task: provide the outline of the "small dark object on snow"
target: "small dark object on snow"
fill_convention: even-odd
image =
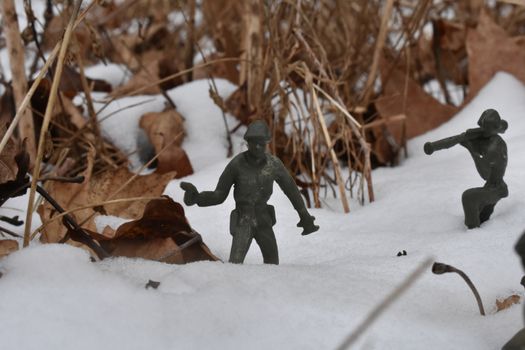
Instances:
[[[160,283],[161,282],[150,280],[148,280],[147,284],[145,286],[146,289],[150,288],[150,287],[154,289],[157,289],[159,287]]]
[[[472,282],[468,276],[462,271],[452,266],[443,263],[435,262],[432,267],[432,273],[439,275],[451,272],[454,272],[460,275],[471,289],[476,299],[479,309],[481,315],[485,317],[485,312],[481,298],[477,290]]]
[[[398,257],[402,256],[406,256],[407,254],[406,250],[401,250],[403,251],[399,251],[397,254]]]
[[[233,238],[229,261],[233,263],[243,263],[253,238],[259,246],[263,255],[264,263],[275,264],[279,263],[276,239],[272,228],[275,224],[275,211],[273,206],[267,204],[272,193],[274,180],[278,184],[299,214],[300,220],[297,226],[303,228],[302,235],[307,235],[318,230],[320,226],[314,225],[315,218],[308,213],[296,184],[280,160],[276,157],[266,152],[266,147],[271,138],[270,130],[264,121],[258,120],[249,125],[244,137],[248,144],[248,150],[234,157],[226,167],[222,174],[214,191],[198,192],[193,184],[186,182],[179,184],[185,192],[184,199],[185,205],[211,206],[223,203],[227,197],[232,186],[234,187],[234,198],[236,205],[230,216],[230,232]]]
[[[507,147],[505,141],[497,134],[504,133],[508,126],[507,122],[501,119],[497,111],[488,108],[482,114],[478,122],[479,127],[467,130],[463,133],[433,142],[424,143],[424,152],[429,155],[435,151],[449,148],[459,144],[468,150],[474,161],[477,170],[481,177],[486,181],[483,187],[467,189],[462,196],[462,201],[465,217],[465,225],[470,229],[477,227],[490,218],[495,206],[500,199],[508,196],[508,189],[506,184],[503,180],[507,164]]]
[[[502,350],[521,350],[525,349],[525,327],[517,333],[503,346]],[[525,268],[525,231],[522,235],[518,241],[515,246],[515,250],[520,257],[522,262],[522,267]],[[525,287],[525,276],[523,276],[521,280],[521,284]],[[523,313],[525,319],[525,307]]]

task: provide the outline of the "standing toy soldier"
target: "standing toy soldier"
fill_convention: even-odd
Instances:
[[[185,205],[211,206],[223,203],[227,197],[232,186],[234,186],[234,198],[236,205],[230,216],[230,232],[233,238],[229,261],[233,263],[243,263],[253,238],[259,246],[266,264],[279,264],[277,244],[272,227],[276,223],[274,207],[267,203],[273,191],[273,181],[277,183],[289,199],[299,215],[300,220],[297,226],[303,228],[302,236],[312,233],[320,228],[314,224],[315,218],[308,213],[294,180],[278,158],[266,152],[266,147],[271,139],[270,131],[266,123],[260,119],[249,125],[244,137],[248,144],[248,150],[234,157],[226,167],[222,174],[214,191],[205,191],[199,193],[193,184],[186,182],[179,184],[185,192],[184,199]]]
[[[436,150],[446,149],[458,144],[466,148],[470,153],[474,161],[477,171],[486,182],[483,187],[467,189],[462,196],[462,202],[465,215],[465,225],[470,229],[477,227],[490,218],[496,204],[500,199],[508,196],[507,186],[503,179],[507,164],[507,147],[505,141],[497,134],[504,133],[508,126],[507,122],[501,119],[497,111],[488,108],[482,114],[478,122],[479,128],[469,129],[464,133],[433,142],[427,142],[424,146],[425,153],[429,155]]]

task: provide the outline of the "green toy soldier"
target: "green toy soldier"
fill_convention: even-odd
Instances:
[[[465,216],[465,225],[470,229],[477,227],[490,218],[496,204],[500,199],[508,196],[507,186],[503,179],[507,164],[507,147],[505,141],[497,134],[504,133],[508,126],[507,122],[501,119],[497,111],[489,109],[483,112],[478,122],[479,128],[469,129],[464,133],[433,142],[427,142],[424,146],[425,153],[430,155],[436,150],[446,149],[458,144],[466,148],[470,153],[474,161],[477,170],[481,177],[486,181],[483,187],[473,188],[466,190],[461,197]]]
[[[279,264],[277,244],[272,227],[276,223],[274,207],[267,203],[273,191],[273,181],[277,183],[289,199],[299,215],[300,220],[297,226],[303,228],[302,236],[312,233],[320,228],[314,224],[315,218],[308,213],[294,180],[278,158],[266,152],[266,147],[271,138],[270,130],[265,122],[259,119],[249,125],[244,137],[248,144],[248,150],[234,157],[226,167],[222,174],[214,191],[205,191],[199,193],[193,184],[186,182],[179,184],[185,192],[184,201],[186,205],[210,206],[219,204],[224,202],[228,195],[232,186],[234,186],[234,198],[236,205],[230,216],[230,232],[233,238],[229,261],[233,263],[243,263],[253,238],[259,246],[266,264]]]

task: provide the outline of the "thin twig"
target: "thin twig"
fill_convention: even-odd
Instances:
[[[123,184],[106,198],[106,200],[110,200],[113,198],[125,188],[133,181],[138,177],[140,173],[150,165],[166,150],[174,143],[176,142],[178,138],[182,135],[182,132],[174,136],[172,141],[168,142],[155,156],[146,163],[131,177]],[[94,216],[94,212],[80,223],[81,227],[83,225]]]
[[[23,237],[22,236],[10,230],[0,226],[0,232],[6,233],[7,234],[13,237],[19,238]]]
[[[41,129],[40,136],[31,184],[31,189],[29,195],[28,207],[26,215],[26,225],[24,233],[24,239],[23,246],[25,247],[29,244],[34,202],[37,184],[40,173],[40,169],[45,147],[44,147],[46,135],[49,125],[57,96],[57,92],[61,77],[68,45],[71,38],[74,26],[75,20],[78,16],[82,0],[77,0],[75,5],[65,32],[63,40],[60,46],[60,50],[55,74],[50,91],[49,99],[47,104],[43,122]]]
[[[314,87],[311,91],[314,105],[317,113],[318,119],[327,147],[329,150],[332,161],[334,168],[337,183],[339,188],[339,192],[344,211],[346,213],[350,212],[348,201],[346,196],[344,183],[341,175],[341,171],[338,159],[333,148],[332,141],[325,122],[323,113],[322,113],[317,96]]]
[[[41,81],[45,76],[50,67],[54,62],[57,56],[61,46],[62,40],[55,45],[55,46],[48,58],[46,63],[40,71],[37,77],[29,90],[20,104],[13,120],[9,126],[0,143],[0,154],[1,154],[19,122],[25,110],[28,106],[33,96]],[[93,0],[89,6],[79,15],[77,20],[74,25],[74,28],[76,28],[86,15],[89,10],[93,7],[97,0]]]
[[[380,58],[381,58],[383,49],[387,35],[388,31],[388,23],[390,19],[392,12],[394,0],[387,0],[383,11],[381,24],[379,33],[376,39],[376,45],[373,57],[372,66],[365,85],[363,98],[362,99],[362,105],[366,107],[368,103],[369,98],[373,91],[375,81]]]
[[[22,38],[20,33],[14,0],[3,0],[0,5],[3,18],[3,25],[5,29],[5,36],[7,45],[12,76],[12,89],[16,107],[20,108],[24,100],[24,97],[27,92],[27,87],[28,83],[25,71],[25,51],[22,42]],[[20,117],[20,125],[18,131],[20,139],[26,139],[26,149],[30,157],[30,163],[34,163],[35,157],[36,145],[34,124],[32,114],[30,110],[24,109]]]
[[[372,324],[376,321],[379,316],[385,312],[388,307],[410,288],[413,284],[428,268],[432,264],[433,260],[432,258],[428,258],[423,262],[421,263],[417,269],[413,272],[395,289],[380,303],[371,311],[360,325],[352,331],[352,332],[341,344],[336,350],[346,350],[357,341]]]
[[[110,256],[85,230],[77,223],[69,213],[66,213],[64,209],[55,201],[47,191],[40,186],[37,185],[37,191],[49,202],[55,209],[61,213],[63,218],[64,218],[63,222],[67,229],[75,232],[81,239],[81,243],[85,244],[95,252],[100,259],[106,258]]]
[[[442,274],[451,272],[459,274],[462,278],[467,284],[473,293],[476,299],[481,316],[486,316],[481,298],[476,288],[470,279],[463,271],[456,268],[450,265],[445,264],[436,262],[432,267],[432,272],[435,274]]]
[[[189,72],[200,68],[204,68],[215,64],[223,62],[234,61],[238,62],[242,60],[236,57],[234,58],[224,58],[208,61],[207,62],[195,65],[190,69],[186,69],[170,75],[163,78],[155,81],[151,83],[143,85],[139,88],[127,93],[128,96],[135,95],[150,88],[179,77],[183,76]],[[96,112],[99,114],[110,104],[121,97],[111,97],[101,109]]]
[[[81,210],[90,209],[90,208],[99,207],[106,205],[117,204],[136,201],[149,200],[159,199],[163,197],[131,197],[129,198],[125,198],[109,200],[94,203],[87,205],[74,208],[60,213],[50,218],[35,230],[33,232],[31,235],[31,240],[48,225],[57,220],[65,216]]]
[[[227,139],[228,145],[227,157],[231,157],[233,153],[233,145],[230,134],[225,113],[221,107],[220,109],[221,111]],[[219,97],[218,89],[213,76],[206,71],[208,84],[210,89]],[[204,66],[212,63],[213,61],[208,62],[198,42],[195,42],[195,46],[199,52],[204,63],[203,67]],[[188,26],[192,26],[190,22],[187,18],[182,8],[179,0],[176,1],[185,21]],[[196,67],[192,65],[193,66],[184,70],[189,74]],[[189,42],[188,45],[193,45],[193,42]],[[193,8],[195,5],[195,1],[193,0]]]

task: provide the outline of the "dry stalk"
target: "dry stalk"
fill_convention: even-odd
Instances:
[[[222,62],[238,62],[241,60],[238,58],[220,58],[222,59],[211,60],[204,63],[198,64],[191,68],[183,70],[152,82],[134,90],[128,93],[128,95],[135,95],[152,87],[174,79],[183,76],[189,72],[198,69],[203,68]],[[120,97],[111,97],[106,103],[96,114],[100,114],[108,106]]]
[[[90,89],[84,70],[84,63],[79,50],[76,50],[76,58],[79,69],[81,85],[85,96],[87,105],[88,113],[92,131],[94,135],[95,141],[95,148],[97,152],[103,156],[105,152],[99,125],[94,107]]]
[[[58,44],[52,52],[43,68],[40,71],[37,77],[18,108],[14,118],[6,132],[0,143],[0,154],[3,150],[8,141],[11,137],[16,127],[24,114],[24,112],[29,104],[33,95],[38,87],[39,84],[45,76],[50,66],[54,61],[59,50],[60,46]]]
[[[19,123],[22,117],[24,112],[30,103],[31,99],[39,85],[42,80],[52,64],[53,64],[60,49],[61,45],[61,40],[55,46],[42,69],[40,71],[37,77],[18,108],[14,118],[6,132],[0,143],[0,154],[2,152],[9,139],[12,135],[16,127]],[[93,0],[88,6],[78,17],[73,27],[76,28],[84,18],[90,9],[96,4],[96,0]]]
[[[346,196],[344,183],[341,175],[341,171],[338,159],[333,148],[333,146],[330,135],[327,128],[324,116],[321,110],[315,89],[311,88],[311,92],[318,117],[318,121],[321,126],[322,132],[323,133],[327,148],[329,149],[330,154],[334,168],[337,183],[339,188],[339,192],[344,210],[347,214],[350,210]]]
[[[393,8],[394,0],[387,0],[383,11],[380,30],[378,36],[376,40],[376,45],[373,57],[372,66],[365,85],[363,98],[362,99],[362,105],[367,107],[369,100],[370,96],[373,91],[374,84],[380,59],[382,54],[385,42],[388,32],[388,23],[390,19],[392,12]]]
[[[369,195],[369,200],[373,202],[374,198],[371,176],[370,151],[370,145],[366,141],[363,134],[353,122],[350,123],[348,123],[355,137],[357,138],[365,157],[363,172],[365,178],[367,182]],[[300,31],[296,30],[293,32],[305,48],[307,52],[312,59],[319,70],[320,74],[327,79],[330,79],[330,77],[325,69],[325,66],[316,57],[307,41],[305,39]],[[337,89],[331,84],[327,84],[331,92],[338,104],[338,106],[344,106],[344,104]],[[364,189],[364,184],[360,187]],[[350,113],[346,112],[345,115]]]
[[[521,6],[525,6],[525,0],[497,0],[498,2],[502,2],[506,3],[513,4]]]
[[[146,163],[131,177],[123,184],[106,198],[106,201],[111,200],[119,193],[138,177],[140,173],[150,165],[166,150],[174,143],[175,143],[182,134],[183,133],[179,133],[174,136],[172,140],[168,143],[150,160]],[[84,225],[87,221],[91,219],[95,214],[93,213],[81,222],[80,226]]]
[[[39,142],[33,172],[26,216],[26,224],[24,234],[24,239],[23,246],[26,247],[29,243],[30,234],[35,196],[37,183],[40,173],[40,168],[44,152],[44,146],[45,140],[56,98],[57,98],[57,92],[64,64],[64,60],[67,52],[67,48],[73,32],[74,24],[79,12],[82,0],[77,0],[76,4],[75,4],[60,47],[57,66],[52,84],[48,103],[46,107],[43,123],[41,129]]]
[[[185,21],[188,26],[190,33],[187,33],[189,37],[191,34],[191,40],[188,40],[187,46],[191,46],[191,51],[188,47],[188,51],[192,53],[194,52],[193,48],[196,47],[200,54],[203,60],[204,64],[208,63],[206,58],[197,40],[193,40],[195,28],[194,18],[195,14],[195,0],[191,0],[190,7],[190,19],[188,19],[183,10],[179,0],[177,0],[178,6],[181,10],[181,12]],[[221,111],[223,122],[225,127],[226,137],[228,145],[227,157],[231,157],[233,153],[233,145],[227,121],[225,112],[221,106],[219,106]],[[218,89],[213,76],[207,73],[208,79],[209,91],[210,95],[214,94],[215,96],[219,97]],[[194,68],[193,61],[193,57],[191,60],[191,66],[188,65],[189,61],[189,57],[186,58],[187,76],[190,80]]]
[[[6,40],[9,56],[10,65],[12,73],[12,85],[16,108],[20,108],[27,90],[27,80],[25,72],[25,59],[24,48],[22,44],[22,39],[19,28],[15,5],[13,0],[3,0],[1,7],[4,24]],[[30,156],[31,165],[35,159],[36,145],[34,125],[31,111],[25,108],[21,114],[19,125],[19,135],[21,140],[26,139],[26,150]]]
[[[189,19],[187,22],[188,31],[187,29],[187,41],[186,39],[187,44],[185,54],[185,69],[191,69],[193,66],[194,52],[195,32],[195,22],[196,4],[196,0],[188,0],[189,14]],[[193,71],[190,70],[186,75],[186,81],[189,82],[193,80]]]
[[[260,101],[262,93],[263,77],[261,68],[263,44],[261,14],[263,6],[261,0],[246,0],[243,4],[243,15],[242,48],[240,74],[239,87],[246,83],[247,91],[247,103],[251,110],[260,111]]]

